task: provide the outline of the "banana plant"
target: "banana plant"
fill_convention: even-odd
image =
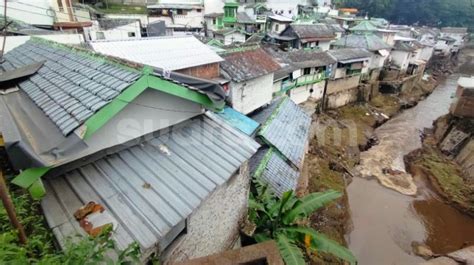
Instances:
[[[277,242],[281,255],[287,265],[301,265],[306,264],[303,248],[312,253],[319,251],[331,254],[352,264],[356,264],[356,259],[350,251],[335,241],[330,239],[323,234],[311,228],[301,225],[301,221],[309,216],[327,204],[342,196],[340,192],[331,190],[309,194],[302,198],[297,198],[292,191],[285,192],[281,198],[273,197],[266,186],[257,184],[255,195],[251,193],[249,200],[249,220],[255,224],[257,228],[254,234],[254,238],[257,242],[261,242],[273,239]]]

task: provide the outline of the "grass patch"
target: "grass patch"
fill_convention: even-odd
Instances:
[[[394,96],[389,95],[379,94],[371,100],[370,104],[382,112],[390,117],[394,116],[399,111],[401,106],[398,98]]]
[[[458,165],[446,158],[431,146],[425,146],[422,152],[414,163],[422,168],[430,177],[434,178],[436,182],[435,185],[441,194],[449,200],[474,215],[474,187],[466,182],[463,177]]]

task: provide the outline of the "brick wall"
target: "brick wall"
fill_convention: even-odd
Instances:
[[[232,177],[229,181],[215,190],[187,220],[187,232],[176,240],[165,251],[162,256],[163,264],[172,264],[172,263],[215,254],[230,249],[234,246],[239,237],[240,224],[246,216],[249,187],[250,183],[247,163],[243,164],[239,172]]]

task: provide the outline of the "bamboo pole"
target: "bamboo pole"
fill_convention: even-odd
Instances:
[[[20,244],[24,245],[27,241],[27,238],[24,230],[23,227],[17,218],[14,206],[8,193],[8,189],[5,182],[3,175],[3,173],[0,169],[0,197],[8,215],[10,221],[13,226],[18,232],[18,237]]]

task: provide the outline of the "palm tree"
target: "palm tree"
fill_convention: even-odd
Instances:
[[[280,199],[270,193],[267,187],[254,182],[256,190],[256,196],[251,193],[249,201],[249,220],[256,225],[256,230],[253,236],[257,242],[261,242],[273,239],[277,242],[282,257],[287,265],[302,265],[306,264],[303,252],[301,250],[300,246],[311,252],[319,251],[328,253],[345,260],[352,264],[356,264],[356,260],[352,253],[346,248],[322,234],[311,228],[301,225],[301,221],[328,203],[342,196],[340,192],[332,190],[310,194],[302,198],[297,198],[292,191],[285,192]]]

